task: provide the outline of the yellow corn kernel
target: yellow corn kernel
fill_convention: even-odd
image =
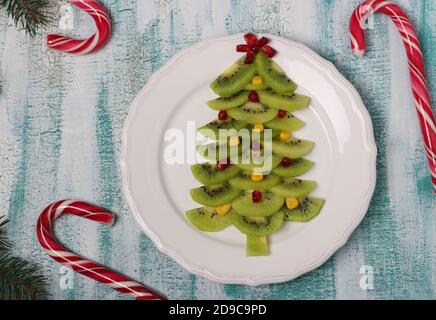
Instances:
[[[289,138],[290,137],[289,132],[285,131],[281,131],[280,134],[280,140],[283,142],[287,142]]]
[[[263,83],[263,79],[259,76],[255,76],[254,78],[253,76],[252,83],[253,85],[258,86],[262,85]]]
[[[258,182],[262,181],[264,177],[263,176],[262,174],[258,173],[252,173],[250,177],[253,182]]]
[[[286,205],[290,210],[291,208],[291,210],[296,208],[300,205],[298,199],[294,198],[286,198]]]
[[[240,142],[239,136],[232,136],[229,141],[229,146],[232,147],[238,146]]]
[[[264,125],[262,124],[255,124],[253,129],[260,132],[261,134],[264,130]]]
[[[215,210],[218,215],[223,216],[227,214],[230,210],[231,209],[231,205],[229,204],[224,205],[219,207],[216,207]]]

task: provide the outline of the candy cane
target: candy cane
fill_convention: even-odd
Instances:
[[[47,36],[47,44],[49,48],[74,54],[85,54],[93,52],[102,47],[107,41],[111,33],[111,28],[109,16],[104,8],[98,1],[90,0],[69,0],[71,4],[72,4],[88,13],[93,19],[96,25],[97,29],[96,33],[87,39],[81,40],[77,40],[59,35],[51,34]]]
[[[73,200],[62,200],[53,203],[44,210],[37,221],[36,229],[39,242],[47,253],[56,261],[72,269],[77,272],[102,283],[122,293],[140,300],[164,300],[164,297],[143,285],[113,271],[112,271],[101,265],[81,257],[71,252],[58,243],[52,232],[52,227],[55,220],[59,217],[65,214],[71,214],[109,225],[112,225],[114,221],[114,215],[106,209],[100,208],[87,203]]]
[[[436,123],[432,108],[429,91],[427,87],[423,58],[420,43],[414,27],[409,19],[399,6],[390,1],[378,0],[366,0],[356,8],[350,20],[351,44],[353,53],[359,56],[363,56],[366,48],[364,31],[366,21],[369,15],[376,12],[382,13],[390,17],[400,33],[404,43],[409,62],[410,73],[412,89],[417,112],[420,121],[421,129],[424,139],[425,149],[430,169],[433,185],[436,192]]]

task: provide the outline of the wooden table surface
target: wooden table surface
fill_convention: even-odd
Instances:
[[[35,234],[35,224],[40,211],[52,201],[62,198],[76,198],[97,203],[118,213],[118,220],[113,229],[72,217],[63,218],[57,225],[56,232],[63,242],[76,251],[99,261],[159,290],[173,299],[293,299],[378,298],[401,299],[417,298],[436,299],[436,198],[432,191],[419,127],[412,100],[405,53],[399,35],[387,18],[379,15],[375,19],[373,30],[368,30],[368,53],[364,59],[353,57],[349,49],[348,30],[349,17],[359,1],[339,0],[292,0],[285,1],[263,0],[104,0],[113,20],[113,35],[109,44],[95,55],[72,56],[48,50],[44,43],[44,33],[31,39],[15,28],[2,11],[0,18],[0,81],[2,88],[0,96],[0,215],[7,215],[10,220],[9,231],[17,254],[39,263],[50,280],[52,299],[125,299],[113,291],[77,274],[73,275],[46,256],[39,246]],[[377,186],[368,214],[346,245],[320,268],[288,283],[252,287],[218,284],[188,273],[159,251],[135,224],[122,193],[118,160],[120,152],[120,134],[130,103],[154,71],[180,50],[206,38],[248,31],[274,34],[302,42],[332,62],[355,86],[361,95],[372,117],[379,152]],[[436,0],[403,0],[398,2],[412,18],[421,38],[427,66],[429,86],[436,102]],[[76,11],[74,35],[88,35],[93,28],[92,20]],[[360,286],[365,269],[373,279],[373,286]],[[181,75],[180,81],[189,81],[189,75]]]

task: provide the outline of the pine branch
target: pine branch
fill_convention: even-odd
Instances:
[[[48,0],[0,0],[0,6],[5,7],[6,10],[9,16],[11,16],[16,26],[24,28],[29,35],[34,36],[38,28],[42,27],[48,24],[52,19],[51,15],[48,10],[50,6]]]
[[[20,300],[41,299],[45,299],[49,296],[47,289],[48,285],[47,280],[42,274],[40,269],[37,265],[24,260],[18,257],[12,256],[10,250],[11,245],[6,236],[6,230],[5,226],[7,222],[3,217],[0,217],[0,300]]]

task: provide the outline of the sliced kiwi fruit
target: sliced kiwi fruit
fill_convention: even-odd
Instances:
[[[307,222],[311,220],[318,215],[322,208],[324,204],[325,200],[318,198],[303,197],[298,199],[299,205],[296,209],[289,209],[285,204],[280,211],[284,213],[284,217],[285,221],[298,222]]]
[[[313,166],[313,162],[310,161],[302,158],[297,158],[299,159],[295,159],[291,160],[291,164],[287,167],[285,167],[281,164],[273,169],[273,173],[281,177],[295,177],[300,176],[304,174],[310,170]]]
[[[229,119],[225,121],[223,121],[216,119],[205,125],[197,129],[199,133],[200,133],[209,138],[215,140],[220,140],[220,130],[229,130],[234,129],[238,131],[239,130],[245,127],[246,127],[246,123],[232,118]],[[226,138],[229,136],[225,135],[223,136]]]
[[[316,181],[305,180],[290,178],[284,178],[281,184],[277,184],[277,185],[269,189],[269,191],[276,194],[284,197],[297,198],[305,196],[311,192],[316,188]]]
[[[226,183],[214,185],[204,186],[197,188],[191,189],[190,193],[193,200],[198,203],[210,207],[215,207],[230,203],[239,196],[243,190],[232,187],[227,181]]]
[[[245,86],[244,90],[254,91],[261,90],[265,90],[270,88],[264,81],[263,83],[259,85],[255,85],[251,83]]]
[[[266,191],[263,194],[261,202],[255,204],[252,200],[252,193],[249,191],[245,191],[237,198],[232,202],[232,208],[237,214],[249,217],[266,217],[270,216],[279,210],[282,206],[284,202],[284,197],[274,193]]]
[[[270,160],[271,166],[270,168],[264,168],[265,164],[265,160],[263,156],[262,152],[255,152],[250,150],[243,154],[242,154],[241,158],[239,162],[235,164],[237,166],[241,169],[245,171],[251,172],[256,171],[256,173],[263,173],[267,174],[281,163],[281,158],[273,154],[271,155],[271,159],[267,159],[267,165]],[[243,159],[245,162],[249,163],[243,163]],[[250,160],[246,161],[245,160]]]
[[[291,114],[287,114],[284,118],[279,118],[277,117],[272,120],[265,123],[265,127],[281,131],[296,131],[304,127],[305,123],[301,120]]]
[[[276,63],[267,57],[264,52],[261,51],[256,55],[255,60],[255,64],[257,68],[257,71],[267,85],[272,88],[276,92],[282,94],[295,92],[297,86]]]
[[[217,166],[215,164],[205,163],[200,164],[195,164],[191,166],[192,173],[196,180],[205,185],[212,185],[219,184],[223,183],[236,176],[240,173],[241,169],[235,165],[230,165],[224,169],[217,169]]]
[[[247,235],[246,254],[248,256],[267,256],[269,253],[268,240],[266,236],[261,236]]]
[[[306,108],[310,105],[310,98],[306,96],[297,94],[279,94],[271,90],[258,91],[259,100],[262,104],[267,105],[273,108],[285,110],[289,112],[292,112]]]
[[[235,214],[231,211],[223,216],[217,214],[215,210],[211,208],[202,207],[190,210],[185,213],[188,220],[198,229],[202,231],[209,232],[215,232],[220,231],[226,228],[232,224],[232,216]]]
[[[224,141],[219,141],[214,143],[202,145],[197,145],[197,151],[199,155],[208,160],[214,162],[218,162],[224,159],[228,159],[235,160],[231,162],[237,163],[242,153],[247,151],[251,146],[244,143],[240,143],[236,146],[230,146],[230,144]],[[237,157],[236,160],[232,158]]]
[[[272,140],[272,149],[276,155],[289,158],[294,159],[300,158],[306,155],[313,149],[314,143],[310,141],[291,138],[287,142],[283,142],[279,140]]]
[[[268,189],[280,183],[280,177],[273,174],[270,174],[263,176],[263,180],[259,181],[252,181],[250,175],[252,174],[248,172],[240,172],[237,176],[229,180],[229,182],[233,187],[246,190],[251,189]]]
[[[245,103],[248,102],[249,91],[242,91],[228,97],[222,97],[212,100],[208,101],[207,104],[211,109],[216,110],[225,110],[240,106]]]
[[[284,219],[284,212],[278,212],[269,217],[248,217],[235,214],[230,217],[235,227],[245,234],[250,235],[261,236],[265,236],[270,235],[276,232],[282,227]]]
[[[277,110],[268,106],[265,106],[259,103],[248,102],[243,105],[239,107],[228,110],[228,114],[235,119],[253,124],[257,124],[264,123],[271,120],[277,116]]]
[[[252,79],[256,74],[256,68],[255,64],[244,64],[245,56],[237,61],[225,71],[214,81],[212,83],[210,87],[216,94],[222,97],[227,97],[231,96],[240,91],[243,90],[246,85],[250,83]]]

